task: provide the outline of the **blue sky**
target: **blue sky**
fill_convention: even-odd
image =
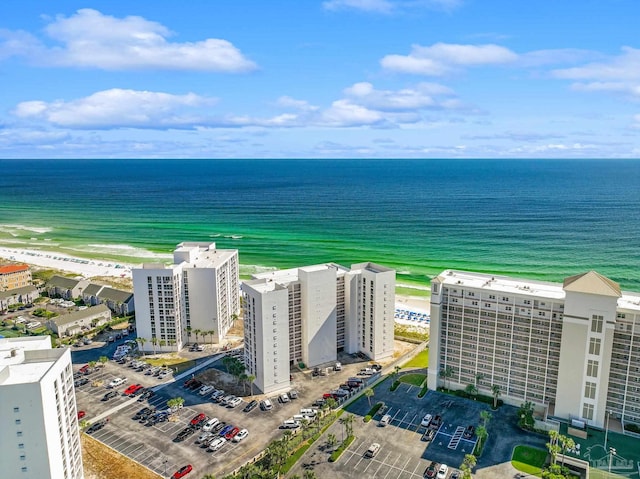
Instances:
[[[93,2],[24,0],[0,3],[0,158],[9,158],[445,158],[640,158],[640,3],[636,0],[509,0],[279,0],[97,1]]]

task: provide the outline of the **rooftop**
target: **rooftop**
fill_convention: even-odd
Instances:
[[[0,386],[18,384],[38,382],[48,372],[51,367],[63,354],[67,353],[67,349],[52,349],[50,336],[32,336],[34,337],[0,338]]]
[[[0,266],[0,274],[7,274],[24,271],[28,271],[29,270],[29,266],[25,264],[21,265],[10,265]]]

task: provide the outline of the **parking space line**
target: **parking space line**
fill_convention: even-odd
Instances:
[[[374,476],[375,476],[383,465],[386,465],[386,461],[391,454],[391,452],[389,452],[383,461],[379,461],[380,463],[380,464],[377,470],[371,475]]]
[[[391,466],[389,470],[383,479],[386,479],[389,474],[395,469],[397,469],[396,466],[395,466],[399,459],[400,460],[402,456],[403,455],[399,455]]]

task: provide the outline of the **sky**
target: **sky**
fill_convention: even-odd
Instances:
[[[94,1],[89,4],[73,0],[0,2],[0,158],[636,158],[640,157],[640,2],[636,0],[280,0]]]

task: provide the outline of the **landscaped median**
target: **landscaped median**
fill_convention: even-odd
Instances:
[[[363,419],[365,423],[369,422],[372,418],[384,404],[383,402],[378,402],[372,407],[368,413]]]
[[[346,438],[344,442],[332,453],[329,459],[329,462],[334,462],[338,460],[341,455],[349,446],[356,438],[355,436],[351,435],[350,436]]]

